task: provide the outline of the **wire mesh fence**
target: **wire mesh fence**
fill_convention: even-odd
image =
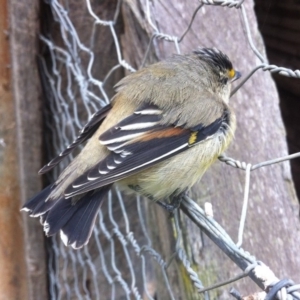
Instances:
[[[41,39],[43,50],[39,60],[42,81],[46,98],[45,105],[46,142],[47,158],[52,158],[68,146],[93,113],[109,102],[113,92],[112,87],[116,80],[116,73],[122,76],[124,72],[135,72],[134,68],[123,58],[120,38],[118,34],[118,20],[122,7],[122,1],[112,2],[114,13],[107,18],[105,13],[94,10],[91,0],[82,1],[79,11],[68,0],[62,1],[45,1],[54,19],[54,29],[45,29]],[[153,247],[153,236],[149,233],[148,202],[138,197],[134,200],[124,196],[117,190],[109,191],[108,200],[101,208],[90,243],[82,249],[76,251],[61,244],[58,238],[53,238],[48,244],[49,262],[48,260],[50,299],[107,299],[102,295],[109,295],[109,299],[156,299],[155,292],[157,281],[161,279],[169,299],[176,299],[173,283],[169,281],[168,268],[172,262],[171,257],[163,258],[158,250]],[[221,226],[216,223],[207,204],[204,211],[191,199],[186,196],[181,206],[181,211],[206,233],[243,271],[241,275],[208,288],[203,286],[199,276],[193,269],[181,244],[182,237],[179,212],[175,213],[173,227],[175,234],[174,256],[181,261],[193,286],[209,300],[210,290],[249,275],[261,287],[269,292],[266,299],[274,299],[275,295],[280,299],[300,299],[299,287],[290,280],[279,280],[269,268],[241,248],[243,241],[243,233],[247,212],[251,172],[260,167],[264,167],[300,156],[300,153],[292,155],[271,160],[254,165],[237,161],[224,155],[220,160],[233,167],[245,170],[244,199],[237,244],[231,238]],[[150,47],[159,40],[174,43],[174,48],[177,53],[181,52],[181,44],[201,9],[208,5],[231,8],[233,14],[240,14],[245,35],[253,52],[260,62],[232,92],[232,96],[258,69],[278,73],[284,76],[300,77],[300,71],[268,64],[267,59],[258,50],[252,38],[246,11],[242,1],[203,0],[198,3],[182,36],[176,36],[160,31],[153,15],[152,2],[147,0],[144,13],[148,22],[148,29],[153,33],[140,66],[147,64]],[[113,41],[113,52],[108,54],[116,57],[117,64],[103,72],[101,79],[95,70],[101,66],[101,62],[110,57],[103,57],[100,49],[96,48],[95,43],[104,28]],[[67,158],[47,179],[51,181],[58,177],[59,172],[68,164]],[[60,40],[53,40],[51,35],[55,30],[59,32]],[[78,25],[86,28],[84,37],[79,35]],[[232,291],[232,295],[238,299],[238,293]],[[160,274],[158,278],[154,276],[154,270]],[[264,299],[266,292],[258,295]],[[75,156],[70,155],[70,160]]]

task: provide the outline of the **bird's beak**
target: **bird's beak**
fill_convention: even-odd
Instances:
[[[235,71],[235,75],[234,76],[231,80],[231,82],[233,82],[241,77],[242,75],[239,71]]]

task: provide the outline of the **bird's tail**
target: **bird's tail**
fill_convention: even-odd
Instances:
[[[109,185],[97,190],[88,192],[80,198],[77,196],[66,199],[63,197],[53,200],[48,198],[54,187],[52,186],[48,186],[42,191],[30,200],[23,206],[22,210],[30,212],[30,216],[35,217],[40,216],[45,231],[48,236],[54,235],[60,231],[61,238],[65,245],[70,245],[75,249],[80,248],[88,243],[102,201],[112,185]]]

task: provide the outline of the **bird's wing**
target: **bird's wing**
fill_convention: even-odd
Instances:
[[[116,125],[105,132],[99,137],[100,143],[105,146],[110,150],[110,154],[95,166],[76,179],[65,191],[65,197],[71,197],[109,184],[139,172],[190,148],[192,146],[200,142],[210,138],[218,131],[225,127],[228,122],[228,116],[229,112],[225,109],[215,120],[208,125],[204,126],[201,123],[194,127],[189,129],[170,125],[161,125],[163,117],[163,112],[155,105],[145,105],[139,109]]]
[[[93,115],[86,125],[82,128],[78,137],[64,150],[58,156],[53,159],[47,164],[39,171],[39,174],[43,174],[51,170],[57,165],[68,155],[79,145],[83,143],[93,135],[105,118],[110,110],[112,108],[110,104],[97,111],[94,115]]]

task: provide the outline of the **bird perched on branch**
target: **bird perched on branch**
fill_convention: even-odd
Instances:
[[[64,170],[54,184],[47,187],[24,205],[23,210],[28,211],[32,217],[40,216],[45,232],[49,236],[59,232],[64,243],[78,249],[88,243],[102,200],[114,183],[121,189],[129,190],[161,203],[166,207],[170,207],[163,200],[173,197],[177,197],[184,191],[192,186],[204,173],[207,169],[229,145],[233,138],[236,125],[235,116],[228,104],[232,82],[240,77],[240,73],[234,70],[232,64],[226,55],[214,48],[202,48],[188,55],[175,55],[165,60],[144,68],[122,79],[116,86],[116,93],[110,104],[98,111],[84,127],[75,141],[65,150],[40,170],[41,175],[55,166],[78,145],[88,140],[82,151]]]

